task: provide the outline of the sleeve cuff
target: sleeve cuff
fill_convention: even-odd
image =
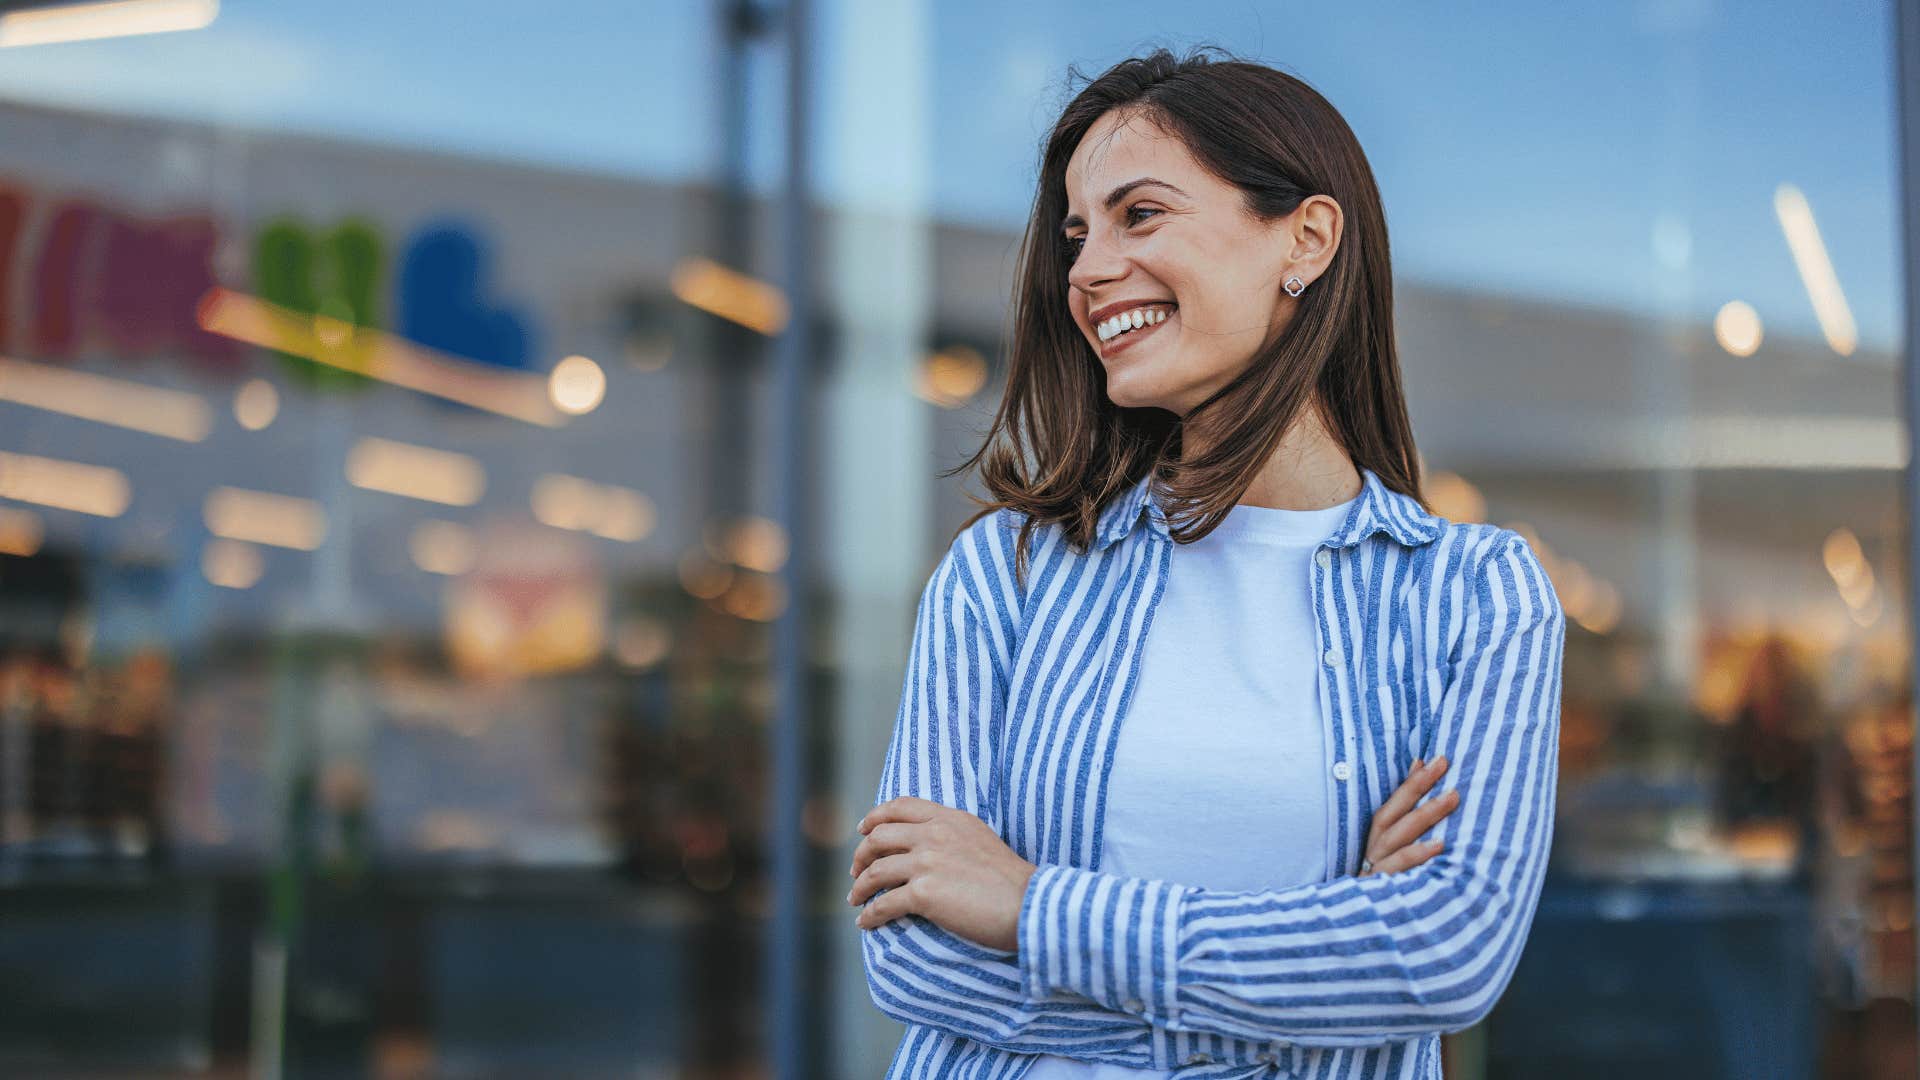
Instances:
[[[1174,1020],[1179,916],[1186,889],[1176,884],[1055,865],[1041,865],[1028,882],[1018,919],[1018,965],[1024,993],[1032,1000],[1043,1000],[1064,989],[1167,1027]]]

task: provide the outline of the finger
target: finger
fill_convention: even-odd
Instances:
[[[1449,790],[1421,805],[1390,826],[1368,845],[1370,849],[1391,852],[1407,845],[1426,833],[1440,820],[1457,808],[1460,800],[1458,788]]]
[[[1445,845],[1440,840],[1429,843],[1411,845],[1400,849],[1381,859],[1372,860],[1372,872],[1376,874],[1393,873],[1411,869],[1430,860],[1442,851]]]
[[[1426,793],[1445,771],[1447,760],[1442,756],[1410,771],[1406,779],[1374,814],[1371,827],[1375,830],[1383,830],[1399,819]]]
[[[848,895],[848,904],[857,906],[864,903],[876,892],[905,884],[911,877],[911,868],[907,854],[896,854],[877,859],[858,876]]]
[[[918,822],[928,820],[939,810],[944,808],[941,804],[911,796],[902,796],[877,805],[856,824],[856,830],[864,834],[882,822]]]
[[[861,834],[866,834],[872,826],[886,820],[891,820],[891,815],[894,808],[894,801],[879,803],[867,811],[856,823],[856,831]]]
[[[885,855],[911,850],[914,840],[914,827],[909,823],[887,822],[874,827],[856,849],[850,869],[850,875],[856,877],[874,861]]]
[[[856,921],[858,926],[864,930],[877,928],[896,918],[915,912],[914,900],[908,885],[887,890],[867,904]]]

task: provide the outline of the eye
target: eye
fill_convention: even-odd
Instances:
[[[1070,264],[1076,257],[1084,243],[1084,237],[1070,236],[1062,236],[1061,241],[1061,251]],[[1138,223],[1135,218],[1135,214],[1160,214],[1162,210],[1140,204],[1136,204],[1127,208],[1123,215],[1130,226]]]

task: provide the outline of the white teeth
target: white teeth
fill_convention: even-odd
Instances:
[[[1102,342],[1109,341],[1120,334],[1143,326],[1156,324],[1165,321],[1169,313],[1167,309],[1157,308],[1135,308],[1115,316],[1097,325],[1096,331]]]

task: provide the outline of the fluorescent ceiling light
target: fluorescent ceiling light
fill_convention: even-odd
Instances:
[[[0,400],[82,419],[189,442],[204,441],[212,428],[212,409],[196,394],[75,370],[0,356]]]
[[[514,372],[438,351],[374,328],[358,327],[324,316],[303,315],[257,297],[214,286],[201,297],[197,313],[197,324],[209,332],[294,355],[536,425],[558,428],[569,419],[550,402],[548,376]]]
[[[200,29],[212,23],[219,13],[219,0],[109,0],[105,2],[44,5],[0,11],[0,47],[38,45]]]

